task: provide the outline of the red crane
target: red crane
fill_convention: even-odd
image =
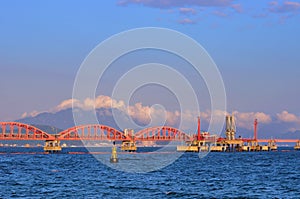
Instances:
[[[258,122],[256,118],[254,121],[254,140],[257,140],[257,128]]]
[[[200,124],[200,116],[198,116],[198,126],[197,135],[197,139],[198,141],[202,139],[200,127],[201,122]]]

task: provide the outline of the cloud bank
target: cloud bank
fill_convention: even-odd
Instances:
[[[291,123],[300,123],[300,117],[299,117],[294,114],[290,113],[287,111],[283,111],[280,113],[276,114],[279,121]]]
[[[193,15],[197,14],[197,12],[194,8],[190,8],[182,7],[183,8],[179,8],[179,12],[182,14],[189,15],[189,14]]]
[[[119,0],[117,4],[122,6],[126,6],[132,4],[137,4],[149,7],[159,8],[164,9],[178,7],[190,6],[209,7],[221,7],[228,6],[232,4],[233,0]]]
[[[233,112],[236,117],[236,120],[237,126],[242,127],[248,129],[252,129],[253,127],[253,123],[256,118],[258,120],[260,124],[268,124],[272,122],[272,119],[270,115],[262,112],[241,112],[235,111]]]
[[[280,4],[276,1],[272,2],[270,2],[270,6],[269,10],[270,12],[279,13],[294,13],[300,11],[300,4],[299,2],[287,1],[286,1],[281,4]]]
[[[203,18],[207,18],[208,15],[217,16],[223,18],[228,18],[228,16],[232,16],[235,14],[239,15],[244,14],[251,16],[253,19],[274,18],[281,24],[285,23],[287,19],[299,14],[300,10],[300,2],[294,1],[277,1],[261,2],[258,4],[252,3],[255,5],[255,9],[242,1],[238,3],[234,0],[118,0],[117,5],[125,7],[132,5],[141,5],[141,6],[159,9],[171,10],[172,12],[167,13],[172,13],[176,12],[179,14],[179,18],[176,22],[183,25],[188,24],[197,24],[197,19],[192,17]],[[185,18],[181,16],[189,16],[189,18]]]
[[[183,119],[189,126],[184,126],[183,129],[193,129],[193,128],[197,122],[197,117],[200,114],[192,110],[184,110],[181,112],[177,110],[171,111],[166,110],[159,108],[155,106],[146,106],[141,103],[137,103],[133,105],[126,105],[124,101],[112,99],[111,97],[101,95],[93,99],[88,98],[82,101],[74,99],[69,99],[65,100],[60,103],[55,107],[49,110],[43,112],[50,112],[54,113],[71,108],[74,101],[74,108],[79,108],[83,110],[90,110],[103,108],[108,109],[117,109],[122,112],[129,116],[134,120],[140,123],[144,124],[148,124],[152,120],[157,120],[163,117],[168,125],[175,125]],[[272,122],[289,124],[289,129],[295,130],[300,129],[300,117],[287,111],[282,111],[281,113],[277,113],[275,117],[273,117],[269,114],[261,112],[245,112],[233,111],[232,113],[236,118],[236,126],[250,130],[253,129],[253,123],[254,119],[258,119],[260,125],[271,125]],[[224,117],[230,113],[218,110],[217,110],[212,113],[209,111],[204,111],[200,112],[201,120],[207,123],[210,123],[211,117],[212,114]],[[42,112],[34,111],[30,113],[23,113],[21,118],[28,117],[34,117]],[[101,113],[111,117],[111,112],[108,111]]]

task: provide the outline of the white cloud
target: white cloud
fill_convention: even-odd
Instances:
[[[82,101],[74,99],[69,99],[63,101],[53,109],[49,112],[57,112],[65,109],[72,108],[72,104],[74,101],[74,107],[79,108],[85,110],[91,110],[95,108],[97,109],[102,108],[112,108],[117,109],[125,113],[131,117],[135,120],[142,123],[147,124],[152,120],[156,120],[161,117],[165,115],[166,122],[170,125],[174,125],[179,121],[180,115],[179,111],[172,112],[159,109],[155,108],[156,107],[145,106],[141,103],[137,103],[131,106],[126,106],[124,101],[120,100],[119,101],[111,98],[112,97],[100,95],[94,99],[88,98]],[[108,111],[106,115],[112,115]],[[24,115],[25,118],[29,115]]]
[[[29,112],[24,112],[21,116],[21,118],[30,117],[34,117],[40,114],[41,113],[43,112],[39,112],[35,110],[34,111],[27,113]]]
[[[230,6],[232,7],[231,8],[235,10],[236,12],[241,13],[243,12],[243,8],[241,4],[234,4]]]
[[[183,8],[179,8],[179,12],[182,14],[189,15],[190,14],[194,15],[198,12],[193,8],[181,7]]]
[[[270,115],[262,112],[242,112],[234,111],[233,113],[236,118],[236,122],[238,127],[244,127],[242,128],[252,129],[253,127],[253,123],[255,119],[257,119],[259,123],[266,124],[268,124],[272,122],[272,119]]]
[[[28,117],[28,113],[26,112],[25,112],[21,115],[21,119],[22,118]]]
[[[290,1],[286,1],[284,2],[280,5],[276,2],[271,2],[270,4],[271,8],[269,9],[271,12],[278,13],[283,13],[296,12],[300,11],[300,3],[298,2]]]
[[[131,4],[138,4],[150,7],[153,7],[163,9],[175,7],[187,6],[191,6],[210,7],[222,7],[229,6],[231,5],[233,0],[119,0],[118,3],[118,5],[125,6]]]
[[[300,123],[300,117],[299,117],[294,114],[290,113],[287,111],[283,111],[280,113],[276,114],[277,116],[277,118],[279,121],[293,123]]]
[[[250,6],[242,1],[238,2],[233,0],[118,0],[116,4],[125,8],[129,5],[141,5],[145,7],[150,7],[152,8],[169,10],[172,9],[177,10],[178,8],[180,14],[191,16],[200,16],[197,18],[206,19],[203,17],[203,13],[216,15],[223,18],[227,18],[233,14],[244,14],[249,15],[254,17],[252,18],[261,18],[259,19],[267,18],[272,20],[274,14],[278,14],[278,24],[284,24],[288,18],[290,18],[300,14],[300,2],[287,0],[281,1],[276,0],[274,1],[265,2],[256,5],[255,9]],[[193,20],[189,18],[183,18],[185,19],[177,20],[176,22],[183,25],[188,24],[197,24],[198,20]],[[196,12],[200,10],[204,12]]]
[[[78,100],[68,99],[63,101],[61,103],[55,107],[54,111],[57,112],[64,109],[72,108],[72,103],[74,102],[75,105],[76,103],[79,107],[79,103],[80,104]]]
[[[298,128],[292,127],[288,129],[289,132],[293,132],[294,133],[299,130],[300,130],[300,128]]]
[[[216,10],[212,12],[214,13],[213,14],[220,17],[227,17],[230,16],[226,13],[222,11]]]
[[[108,96],[105,96],[101,95],[95,98],[96,99],[87,98],[83,101],[80,101],[76,99],[68,99],[63,101],[53,109],[54,110],[50,112],[58,112],[58,111],[70,108],[72,108],[72,103],[74,103],[73,106],[77,108],[80,108],[84,110],[90,110],[96,108],[113,108],[124,109],[125,106],[123,101],[122,100],[118,101],[113,99]]]
[[[180,24],[194,24],[197,22],[189,18],[183,18],[185,19],[181,19],[177,22]]]

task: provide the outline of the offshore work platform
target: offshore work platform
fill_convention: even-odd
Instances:
[[[219,152],[248,151],[246,152],[255,151],[273,151],[277,150],[277,145],[274,139],[269,139],[266,145],[261,145],[259,140],[257,138],[257,128],[258,122],[256,118],[254,121],[254,138],[242,138],[240,137],[236,138],[236,126],[235,119],[234,115],[226,115],[226,128],[225,133],[226,137],[224,138],[220,137],[216,135],[211,135],[207,132],[201,132],[200,127],[200,117],[198,117],[197,139],[190,142],[186,142],[186,145],[177,146],[177,151],[195,152],[208,151],[215,152]],[[299,146],[300,149],[300,143],[298,140]],[[296,149],[297,144],[294,148]]]

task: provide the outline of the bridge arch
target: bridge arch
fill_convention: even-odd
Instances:
[[[85,125],[81,125],[72,127],[63,131],[58,134],[58,139],[61,140],[100,140],[105,141],[103,140],[118,141],[122,141],[131,140],[131,138],[120,131],[114,128],[105,125],[95,124],[89,124]]]
[[[138,141],[191,141],[193,140],[193,136],[191,136],[180,130],[176,128],[168,126],[159,126],[155,127],[152,127],[140,130],[140,131],[136,133],[134,139]]]
[[[53,135],[49,134],[34,126],[22,123],[16,122],[0,122],[0,140],[54,140],[55,138]]]

